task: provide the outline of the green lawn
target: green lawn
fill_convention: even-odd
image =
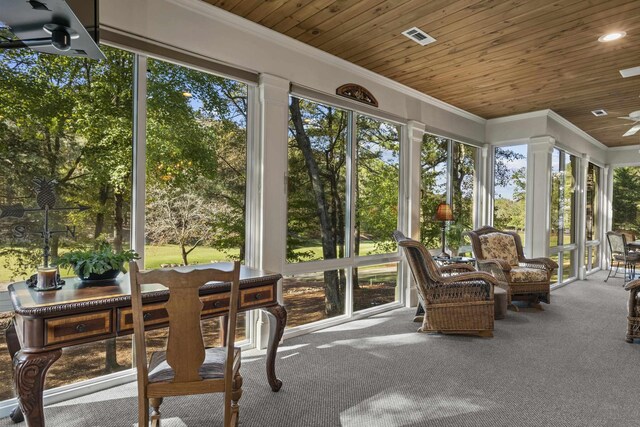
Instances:
[[[182,264],[179,245],[147,245],[145,248],[145,268],[158,268],[163,264]],[[195,249],[189,254],[188,258],[189,264],[204,264],[219,261],[227,261],[238,256],[239,250],[222,251],[209,247],[202,246]],[[7,284],[13,281],[25,279],[21,277],[11,277],[11,270],[4,265],[4,259],[0,256],[0,290],[5,289]],[[322,259],[322,248],[318,245],[299,249],[296,251],[308,251],[312,253],[313,259]],[[374,244],[371,242],[363,242],[360,246],[360,254],[367,255],[374,250]],[[72,275],[71,272],[62,272],[63,276]]]

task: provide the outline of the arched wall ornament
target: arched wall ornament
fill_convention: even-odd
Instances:
[[[336,89],[336,94],[360,102],[377,107],[378,107],[378,102],[372,94],[365,88],[359,85],[351,83],[343,85]]]

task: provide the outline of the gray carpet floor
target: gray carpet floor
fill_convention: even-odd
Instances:
[[[270,392],[264,372],[264,354],[256,351],[243,353],[244,394],[240,402],[240,425],[247,426],[640,426],[640,342],[625,343],[627,293],[623,290],[621,278],[603,283],[604,273],[598,273],[587,280],[575,282],[552,293],[552,303],[542,312],[529,309],[508,313],[506,319],[496,322],[493,339],[416,333],[418,324],[411,323],[414,309],[401,309],[285,341],[281,346],[276,367],[284,386],[279,393]],[[128,384],[45,408],[48,426],[134,426],[137,420],[135,384]],[[167,398],[162,407],[165,427],[221,425],[221,395],[208,395],[195,397]],[[1,419],[0,426],[11,426],[9,419]]]

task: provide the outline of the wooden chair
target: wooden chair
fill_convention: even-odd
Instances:
[[[617,275],[620,265],[624,266],[623,267],[624,283],[630,280],[632,280],[635,275],[635,269],[637,264],[640,263],[640,253],[631,251],[627,245],[626,235],[624,233],[609,231],[607,234],[607,240],[609,245],[611,256],[611,264],[607,278],[603,281],[607,282],[608,279]],[[614,262],[616,264],[615,271],[613,269]]]
[[[235,262],[231,271],[213,269],[196,269],[184,272],[174,269],[160,269],[143,272],[139,271],[137,264],[133,261],[130,265],[130,275],[138,383],[139,427],[146,427],[149,423],[149,404],[154,409],[151,418],[153,426],[160,426],[160,406],[164,397],[220,392],[224,392],[224,427],[237,426],[239,413],[238,402],[242,394],[242,378],[239,373],[240,363],[240,349],[234,347],[239,288],[239,263]],[[230,282],[228,321],[225,347],[205,348],[201,328],[201,313],[203,305],[199,297],[199,287],[210,282]],[[170,297],[165,307],[169,317],[169,332],[166,351],[154,352],[147,364],[144,328],[144,308],[142,304],[141,286],[145,284],[161,284],[169,288]]]
[[[626,337],[626,342],[632,343],[635,338],[640,339],[640,279],[636,279],[626,284],[625,289],[630,292],[628,304],[627,330]]]
[[[494,287],[498,285],[498,281],[492,276],[483,272],[468,271],[471,266],[454,264],[444,267],[440,270],[426,248],[421,243],[406,237],[399,231],[395,231],[393,235],[395,239],[403,249],[417,286],[418,294],[425,311],[421,332],[464,333],[489,337],[493,336],[494,318],[494,303],[493,299]],[[443,276],[443,272],[453,275]]]
[[[473,251],[479,270],[489,272],[499,280],[508,284],[509,288],[509,303],[513,300],[527,300],[531,305],[541,309],[539,302],[543,301],[550,304],[550,285],[552,272],[559,267],[555,261],[545,257],[530,259],[525,258],[521,241],[517,233],[498,230],[492,227],[484,226],[477,230],[469,231],[465,233],[471,239]]]

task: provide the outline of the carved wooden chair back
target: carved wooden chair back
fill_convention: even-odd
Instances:
[[[148,399],[169,396],[221,392],[225,392],[225,426],[229,426],[231,413],[231,396],[233,377],[235,335],[239,292],[239,281],[240,263],[235,261],[232,270],[226,271],[212,268],[181,271],[174,269],[159,269],[142,272],[133,261],[130,265],[130,276],[136,358],[140,412],[148,411]],[[223,282],[231,284],[230,289],[228,319],[225,344],[224,375],[214,379],[202,379],[201,370],[205,361],[205,348],[201,326],[201,315],[203,304],[199,296],[199,291],[202,286],[211,282]],[[173,372],[173,377],[165,381],[150,383],[144,331],[144,314],[142,302],[142,287],[146,284],[161,284],[169,289],[169,299],[165,306],[169,321],[169,328],[166,352],[166,362]]]

